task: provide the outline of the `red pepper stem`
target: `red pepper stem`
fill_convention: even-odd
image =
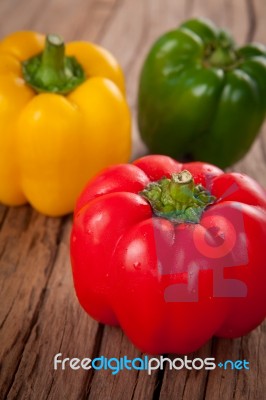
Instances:
[[[164,178],[156,182],[152,182],[140,193],[150,204],[155,215],[166,218],[176,223],[190,222],[191,223],[198,223],[205,208],[215,201],[215,197],[210,194],[202,185],[195,185],[192,174],[188,170],[184,170],[181,172],[172,174],[170,179]]]

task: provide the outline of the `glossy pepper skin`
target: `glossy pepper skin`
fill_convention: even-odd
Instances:
[[[0,122],[1,126],[0,139],[0,202],[9,205],[19,205],[29,202],[39,211],[47,215],[58,216],[73,211],[76,199],[85,183],[101,169],[117,162],[127,162],[130,154],[130,114],[125,98],[124,78],[120,67],[114,58],[106,50],[88,42],[72,42],[65,45],[65,52],[69,57],[66,75],[62,70],[65,66],[63,56],[64,46],[55,35],[50,35],[56,46],[60,42],[61,65],[56,58],[52,66],[50,60],[46,60],[45,71],[36,78],[42,86],[47,84],[48,89],[35,90],[25,79],[23,69],[28,61],[44,51],[45,37],[37,33],[27,31],[12,34],[0,41]],[[68,85],[69,65],[74,59],[74,69],[79,69],[80,78],[74,81],[74,87]],[[58,75],[54,76],[54,66],[59,69]],[[62,86],[54,84],[58,79]]]
[[[253,179],[238,173],[224,173],[215,166],[199,162],[181,164],[166,156],[151,155],[141,158],[130,164],[122,164],[108,168],[88,183],[77,202],[71,238],[71,257],[74,283],[77,296],[82,307],[95,319],[105,324],[120,325],[126,334],[137,347],[146,353],[188,353],[197,349],[213,336],[232,338],[246,334],[262,322],[266,313],[266,294],[265,287],[266,271],[263,250],[266,239],[266,193]],[[191,199],[183,201],[177,193],[173,176],[184,183],[182,197],[187,196],[185,178],[193,175],[194,190],[205,187],[208,191],[200,191],[197,202],[205,201],[207,207],[203,207],[197,223],[185,221],[177,222],[177,218],[189,215],[191,210],[199,210],[197,204],[191,208]],[[171,197],[165,189],[163,204],[155,195],[159,185],[170,188]],[[172,209],[180,205],[177,217]],[[171,196],[181,201],[176,203]]]
[[[266,104],[266,47],[259,44],[248,44],[240,48],[236,48],[230,35],[225,31],[220,29],[209,21],[201,19],[193,19],[185,22],[177,29],[169,32],[160,37],[151,48],[145,60],[140,77],[138,100],[138,117],[139,127],[142,138],[152,152],[169,155],[177,159],[187,157],[212,163],[222,168],[229,166],[244,156],[253,142],[265,118]]]

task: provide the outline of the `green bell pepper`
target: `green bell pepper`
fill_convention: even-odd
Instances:
[[[166,33],[157,40],[151,49],[144,63],[140,79],[138,102],[138,121],[141,135],[144,141],[153,153],[166,154],[176,158],[187,158],[210,162],[221,167],[226,167],[237,161],[247,152],[254,140],[265,118],[266,106],[266,47],[259,44],[249,44],[237,49],[230,34],[224,30],[219,29],[210,21],[203,19],[191,19],[182,24],[178,29]]]

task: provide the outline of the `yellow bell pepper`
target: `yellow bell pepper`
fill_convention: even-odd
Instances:
[[[103,48],[87,42],[73,42],[65,45],[59,36],[53,35],[43,36],[33,32],[26,31],[12,34],[0,41],[0,202],[9,205],[20,205],[28,202],[39,211],[49,216],[59,216],[72,212],[77,197],[86,182],[99,170],[109,165],[129,161],[131,142],[130,138],[131,122],[129,109],[126,102],[123,73],[113,56]]]

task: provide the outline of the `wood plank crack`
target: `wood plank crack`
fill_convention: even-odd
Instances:
[[[65,309],[64,318],[64,323],[62,331],[61,340],[59,347],[59,352],[61,353],[62,346],[65,333],[66,329],[66,325],[67,315],[68,311],[69,301],[68,302]],[[55,379],[54,375],[53,374],[51,382],[48,389],[47,388],[47,393],[46,400],[48,400],[49,397],[53,387]]]
[[[165,373],[165,369],[159,369],[156,377],[154,391],[152,400],[158,400],[160,397],[162,387]]]
[[[104,325],[99,323],[98,326],[97,330],[93,347],[92,355],[91,357],[92,359],[98,357],[100,354],[100,350],[102,342],[104,331]],[[92,368],[89,372],[84,388],[85,398],[89,398],[90,393],[91,389],[91,385],[95,374],[95,372]]]
[[[246,40],[248,43],[252,41],[253,41],[256,32],[257,24],[257,20],[254,3],[253,0],[246,0],[246,5],[248,21],[249,22],[248,29],[247,33]]]
[[[1,229],[3,225],[8,212],[8,207],[6,207],[0,204],[0,231],[1,233]]]

